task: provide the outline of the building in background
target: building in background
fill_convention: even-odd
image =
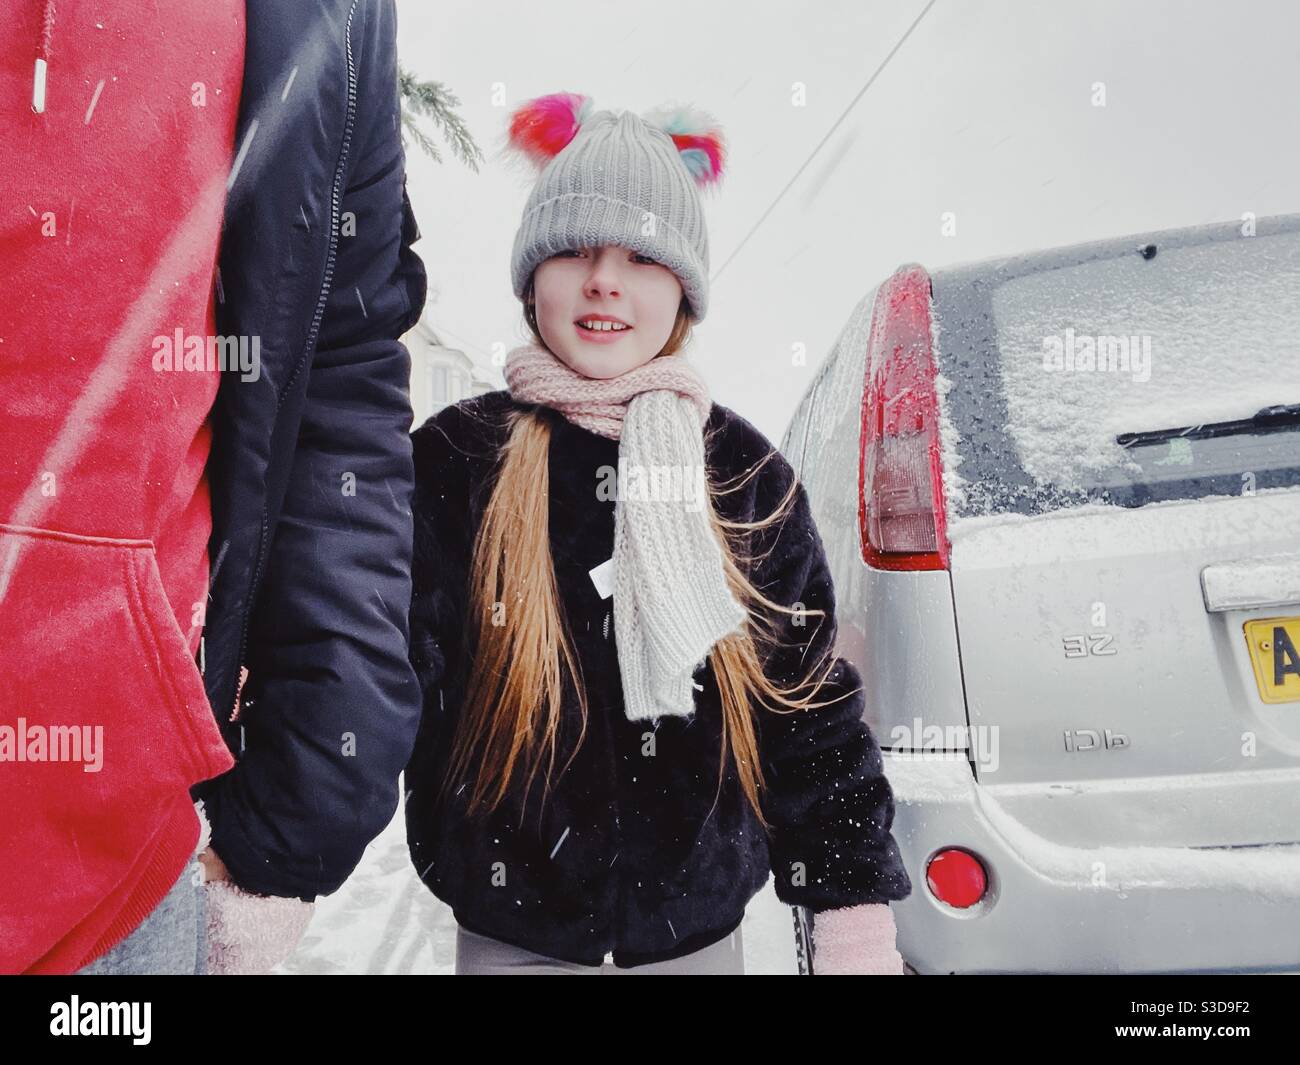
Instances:
[[[413,428],[417,428],[446,406],[468,398],[504,387],[504,381],[496,368],[476,362],[460,350],[446,346],[429,323],[423,317],[414,327],[400,338],[410,353],[412,364],[410,390],[414,414]]]

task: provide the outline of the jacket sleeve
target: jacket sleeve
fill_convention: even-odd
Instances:
[[[881,749],[863,719],[864,697],[858,670],[846,659],[835,657],[832,670],[813,698],[828,705],[793,711],[758,708],[760,758],[766,784],[762,806],[773,827],[769,845],[776,894],[783,902],[816,911],[903,899],[912,888],[891,829],[894,813],[893,794],[883,773]],[[767,676],[783,688],[794,684],[836,644],[835,597],[825,553],[803,485],[798,484],[794,504],[779,523],[755,537],[757,585],[771,599],[790,608],[800,604],[808,614],[799,618],[771,611],[780,646],[763,661]],[[776,508],[796,475],[779,452],[770,461],[757,494],[755,519],[764,518]]]
[[[426,715],[434,715],[440,708],[442,689],[458,677],[467,611],[467,575],[471,564],[468,507],[469,460],[451,439],[463,414],[458,406],[448,406],[413,434],[416,486],[413,500],[414,536],[410,614],[410,655],[420,686]]]
[[[429,836],[434,829],[431,813],[445,770],[451,723],[462,696],[467,623],[468,573],[470,565],[469,468],[467,457],[451,440],[462,413],[454,405],[443,410],[413,434],[415,466],[413,586],[410,608],[410,655],[421,689],[422,705],[420,725],[413,751],[404,771],[406,836],[409,854],[422,879],[427,876],[436,850]]]
[[[412,748],[419,720],[419,694],[407,647],[412,537],[409,354],[397,338],[417,321],[425,298],[424,268],[409,246],[419,236],[405,191],[396,78],[395,16],[391,0],[365,0],[362,25],[353,37],[359,79],[332,282],[307,380],[292,468],[250,625],[244,698],[245,750],[236,767],[203,790],[213,845],[237,885],[253,893],[310,899],[337,890],[357,866],[368,843],[389,824],[397,807],[399,775]]]

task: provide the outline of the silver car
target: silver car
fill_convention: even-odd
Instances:
[[[895,909],[901,955],[915,973],[1300,972],[1300,214],[1144,234],[933,271],[907,265],[863,298],[799,406],[781,446],[807,487],[835,579],[840,651],[862,671],[868,718],[898,803],[893,829],[916,887]],[[805,934],[813,914],[795,914]]]

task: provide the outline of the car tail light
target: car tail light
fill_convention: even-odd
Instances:
[[[876,298],[868,343],[860,435],[859,516],[863,558],[873,568],[893,570],[946,570],[948,561],[935,362],[931,336],[930,278],[922,266],[903,266],[881,287]]]
[[[951,848],[940,851],[931,858],[927,865],[926,874],[928,888],[936,898],[954,908],[968,908],[979,902],[985,895],[988,885],[986,872],[978,859],[968,852]]]

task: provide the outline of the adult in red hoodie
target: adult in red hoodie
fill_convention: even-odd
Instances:
[[[255,170],[248,148],[261,122],[263,150],[274,132],[273,116],[241,112],[250,73],[260,93],[266,71],[245,66],[254,53],[253,12],[287,27],[294,12],[272,0],[123,0],[96,6],[25,0],[9,15],[0,53],[0,137],[10,153],[0,169],[0,809],[0,972],[73,973],[121,944],[158,905],[188,866],[201,833],[191,789],[217,782],[212,842],[236,886],[310,901],[248,831],[251,818],[287,834],[298,809],[322,811],[318,833],[342,837],[357,858],[383,808],[339,818],[305,778],[237,764],[226,732],[229,704],[216,714],[210,692],[233,668],[224,655],[218,681],[203,670],[205,626],[219,610],[225,632],[238,625],[237,605],[213,594],[218,574],[255,569],[285,599],[285,563],[209,550],[238,540],[225,503],[214,526],[214,496],[237,500],[232,470],[256,468],[229,439],[216,483],[209,457],[232,429],[215,418],[214,401],[240,388],[254,401],[270,387],[306,426],[313,408],[287,385],[275,320],[228,346],[217,337],[221,280],[217,261],[241,262],[223,243],[241,167]],[[295,377],[312,380],[311,356],[346,329],[317,308],[346,265],[331,234],[328,268],[298,285],[304,263],[282,262],[284,315],[312,337]],[[322,2],[300,23],[346,27],[348,77],[366,58],[352,42],[392,34],[391,4],[380,0]],[[335,231],[343,177],[369,185],[332,143],[320,152],[337,171],[317,177],[312,157],[299,156],[318,192],[283,226]],[[298,98],[319,101],[309,58],[323,52],[304,41],[302,77],[295,63],[275,88],[284,121]],[[348,80],[346,137],[364,104],[388,126],[395,82],[379,69],[364,84],[384,87],[368,105]],[[348,420],[409,418],[409,400],[390,392],[380,405],[354,390]],[[394,339],[401,327],[358,273],[346,292],[370,303],[371,333]],[[279,464],[308,461],[299,430],[266,419],[265,437],[276,437]],[[378,775],[394,782],[415,731],[396,728]],[[274,528],[293,503],[264,501],[267,543],[290,544]],[[352,867],[300,857],[338,882]],[[409,460],[404,427],[392,451],[398,475]],[[392,625],[387,657],[404,657],[404,631]],[[395,247],[406,226],[396,210],[384,223]],[[369,576],[354,609],[375,616]],[[250,440],[264,429],[251,412],[240,425]],[[259,796],[279,788],[280,808],[268,811]],[[260,628],[278,623],[264,593]],[[312,299],[289,305],[287,294],[310,286]],[[400,546],[404,525],[396,519],[385,526]],[[241,607],[246,630],[257,578]],[[384,588],[404,614],[400,584]],[[408,487],[397,474],[385,488],[400,495]],[[401,294],[403,313],[421,286]]]

